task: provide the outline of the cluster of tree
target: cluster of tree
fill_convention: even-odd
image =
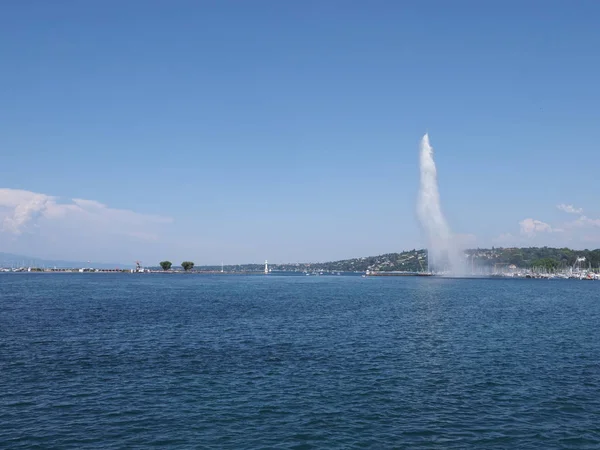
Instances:
[[[186,272],[190,270],[194,267],[194,262],[189,261],[185,261],[181,263],[181,266]],[[166,271],[170,270],[172,266],[172,262],[170,261],[163,261],[159,263],[161,267],[164,271]]]
[[[554,270],[558,269],[561,265],[557,260],[550,258],[543,258],[533,261],[532,266],[532,267],[544,269],[549,270]]]
[[[527,248],[503,248],[481,249],[471,249],[466,252],[468,256],[476,266],[485,266],[497,264],[514,264],[515,266],[524,268],[531,267],[541,267],[549,269],[563,268],[572,266],[578,258],[584,257],[586,264],[596,268],[600,266],[600,249],[592,250],[575,250],[567,248],[535,247]]]

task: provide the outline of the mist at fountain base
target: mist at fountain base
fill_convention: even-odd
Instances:
[[[456,248],[450,248],[442,249],[433,247],[435,248],[428,248],[428,271],[436,275],[442,275],[446,277],[466,277],[473,276],[468,265],[467,259],[464,254],[464,249]]]

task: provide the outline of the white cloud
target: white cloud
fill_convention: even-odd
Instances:
[[[165,227],[172,222],[172,218],[154,215],[144,214],[129,210],[113,208],[93,200],[77,199],[61,202],[58,197],[29,191],[4,188],[0,190],[0,250],[9,250],[16,252],[27,252],[35,256],[51,255],[56,253],[73,255],[69,257],[101,255],[105,259],[121,259],[123,254],[134,255],[150,249],[147,245],[159,241]]]
[[[0,189],[0,208],[3,208],[6,213],[2,221],[2,231],[6,231],[17,235],[21,234],[24,227],[38,215],[42,213],[48,206],[48,204],[55,201],[54,197],[22,190]]]
[[[128,210],[115,209],[93,200],[73,199],[72,202],[78,208],[74,210],[82,219],[106,226],[111,226],[116,223],[121,224],[120,231],[126,235],[143,239],[148,237],[151,241],[156,239],[156,234],[147,232],[144,227],[151,224],[167,224],[172,222],[171,218],[153,215],[143,214]]]
[[[569,228],[585,228],[590,227],[594,228],[596,227],[600,227],[600,219],[592,219],[582,214],[579,218],[564,225]]]
[[[578,215],[578,217],[566,222],[554,224],[548,223],[531,218],[527,218],[519,222],[520,232],[517,236],[510,233],[505,233],[491,240],[494,245],[507,246],[540,245],[580,247],[587,246],[591,243],[600,246],[600,219],[592,218],[582,214],[583,208],[578,208],[572,205],[564,204],[560,204],[556,206],[560,210],[570,214]]]
[[[556,206],[558,207],[557,208],[562,211],[571,214],[580,214],[584,213],[582,208],[577,208],[570,204],[560,204]]]
[[[28,191],[3,188],[5,189],[0,189],[0,218],[2,218],[2,231],[18,235],[30,229],[32,225],[39,225],[43,221],[49,222],[66,221],[74,222],[78,224],[96,227],[101,226],[107,231],[133,236],[141,237],[155,234],[136,228],[150,225],[172,223],[172,218],[143,214],[128,210],[111,208],[97,201],[81,199],[73,199],[69,202],[61,203],[57,197]]]
[[[539,233],[552,233],[553,231],[552,227],[547,223],[529,218],[527,218],[520,222],[519,221],[520,229],[520,233],[526,236],[533,237]]]

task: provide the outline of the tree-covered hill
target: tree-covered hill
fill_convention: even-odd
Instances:
[[[480,268],[485,267],[491,268],[512,265],[522,268],[538,267],[557,268],[567,268],[573,265],[577,258],[585,257],[585,266],[591,265],[594,269],[600,267],[600,249],[592,250],[576,250],[565,248],[537,247],[513,248],[469,249],[464,251],[464,257],[468,267]],[[423,249],[413,250],[396,253],[389,253],[376,256],[362,257],[329,262],[315,263],[269,264],[270,269],[274,271],[313,272],[319,271],[328,272],[363,272],[367,270],[376,271],[427,271],[427,251]],[[226,272],[260,272],[264,270],[264,264],[243,264],[223,267]],[[220,271],[222,266],[198,266],[196,270],[207,270]]]
[[[472,249],[465,252],[468,256],[470,263],[472,260],[475,266],[485,266],[503,264],[512,264],[518,267],[525,268],[533,267],[564,268],[571,267],[576,262],[577,258],[585,258],[585,265],[591,265],[592,269],[600,267],[600,249],[592,250],[575,250],[567,248],[535,247],[529,247],[527,248],[503,248],[481,249]]]

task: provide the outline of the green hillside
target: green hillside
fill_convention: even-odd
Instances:
[[[597,269],[600,265],[600,249],[592,250],[576,250],[565,248],[535,247],[528,248],[511,248],[469,249],[464,251],[464,256],[468,266],[472,266],[476,268],[509,265],[513,264],[520,268],[540,267],[553,268],[566,268],[572,266],[578,258],[584,257],[586,267],[588,264]],[[331,272],[363,272],[367,270],[384,271],[422,271],[427,270],[427,251],[423,249],[413,250],[396,253],[389,253],[376,256],[363,257],[319,263],[269,264],[270,270],[279,271],[308,272],[318,271]],[[225,266],[225,272],[258,272],[264,270],[264,264],[243,264],[232,266]],[[201,266],[197,270],[221,270],[221,266]]]

